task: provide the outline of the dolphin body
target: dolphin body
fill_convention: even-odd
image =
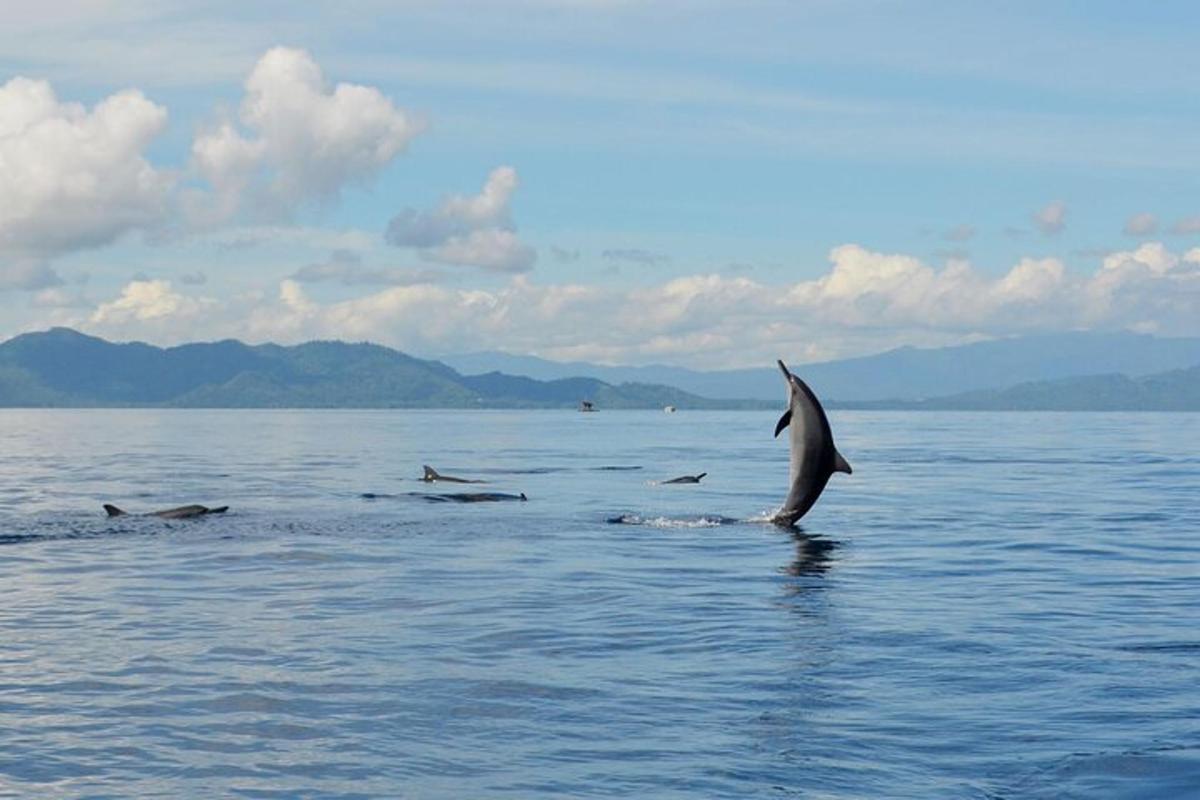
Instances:
[[[410,492],[400,495],[366,492],[359,494],[361,498],[368,500],[387,499],[405,496],[424,499],[430,502],[452,502],[467,503],[517,501],[524,501],[529,500],[524,493],[514,494],[491,492],[434,493],[422,492]]]
[[[228,506],[211,508],[194,504],[137,515],[141,516],[153,516],[165,519],[181,519],[192,518],[212,514],[220,514],[228,510]],[[109,517],[124,516],[129,515],[125,511],[111,504],[104,504],[104,508]]]
[[[790,424],[790,491],[782,507],[771,520],[780,525],[790,526],[806,514],[819,497],[834,472],[853,473],[850,465],[835,448],[829,422],[819,401],[804,381],[790,372],[781,359],[778,364],[788,385],[789,395],[788,407],[777,423],[775,437]]]
[[[431,502],[450,502],[469,503],[515,501],[527,501],[527,497],[524,493],[512,494],[489,492],[482,493],[461,493],[427,494],[422,495]]]
[[[686,475],[660,482],[663,484],[696,484],[700,483],[701,479],[707,475],[707,473],[700,473],[696,475]]]
[[[436,482],[459,483],[483,483],[486,481],[467,479],[452,476],[442,475],[429,465],[423,465],[423,476],[421,480],[428,483]]]

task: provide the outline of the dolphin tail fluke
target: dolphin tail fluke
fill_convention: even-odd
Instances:
[[[852,468],[840,453],[835,450],[834,453],[834,472],[840,472],[848,474],[852,474]]]
[[[126,515],[126,512],[114,505],[108,504],[104,504],[103,507],[109,517]]]
[[[428,482],[433,482],[439,479],[439,475],[435,469],[428,465],[423,465],[423,476],[422,480]]]
[[[777,438],[780,432],[786,428],[790,424],[792,416],[792,412],[790,408],[779,418],[775,429],[774,436]]]

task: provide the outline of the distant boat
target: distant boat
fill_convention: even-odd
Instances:
[[[675,413],[677,409],[674,405],[668,405],[663,408],[665,413]]]
[[[592,401],[583,400],[580,402],[579,411],[582,412],[592,412],[596,411],[596,410]]]

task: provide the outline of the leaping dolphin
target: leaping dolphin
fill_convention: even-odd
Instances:
[[[424,474],[421,480],[428,483],[437,482],[460,483],[485,483],[481,480],[466,479],[452,476],[442,475],[429,465],[423,465]]]
[[[686,475],[667,480],[660,482],[663,484],[698,484],[708,473],[700,473],[695,475]]]
[[[779,359],[778,364],[789,387],[789,406],[777,423],[775,437],[790,424],[790,490],[783,506],[772,519],[778,524],[790,526],[806,514],[819,497],[834,472],[853,473],[850,465],[835,448],[829,423],[823,408],[811,389]]]
[[[211,514],[220,514],[228,510],[228,506],[211,508],[194,504],[141,514],[137,516],[153,516],[165,519],[180,519],[196,517]],[[125,516],[129,513],[113,505],[104,503],[103,507],[109,517]]]

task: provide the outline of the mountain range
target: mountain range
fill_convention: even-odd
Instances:
[[[316,341],[288,347],[271,344],[252,346],[233,340],[162,348],[142,343],[113,343],[61,327],[43,332],[22,334],[0,344],[0,406],[99,407],[163,407],[538,408],[572,408],[587,398],[598,408],[661,408],[669,404],[682,408],[731,407],[727,401],[711,401],[667,386],[632,383],[613,385],[591,377],[574,377],[543,381],[495,372],[467,377],[439,362],[419,359],[375,344]]]
[[[703,372],[671,367],[610,367],[580,363],[567,364],[501,354],[463,356],[427,361],[375,344],[316,341],[293,346],[249,345],[233,340],[163,348],[141,343],[113,343],[64,328],[21,335],[0,344],[0,407],[44,407],[573,408],[586,399],[599,408],[781,408],[784,388],[777,368]],[[818,364],[792,365],[830,408],[952,410],[1200,410],[1200,339],[1164,339],[1134,334],[1080,334],[1017,338],[936,349],[901,348],[872,356]]]
[[[1127,332],[1074,332],[1017,337],[942,348],[904,347],[869,356],[820,363],[796,364],[785,351],[779,354],[823,399],[832,404],[889,401],[908,401],[1009,387],[1024,383],[1109,374],[1122,374],[1137,377],[1200,365],[1200,338],[1163,338]],[[691,393],[712,398],[747,398],[782,403],[783,384],[773,362],[754,369],[699,371],[667,366],[616,367],[578,362],[563,363],[500,353],[472,353],[439,357],[441,361],[465,373],[493,369],[548,380],[574,375],[584,375],[611,382],[638,381],[671,385]]]

